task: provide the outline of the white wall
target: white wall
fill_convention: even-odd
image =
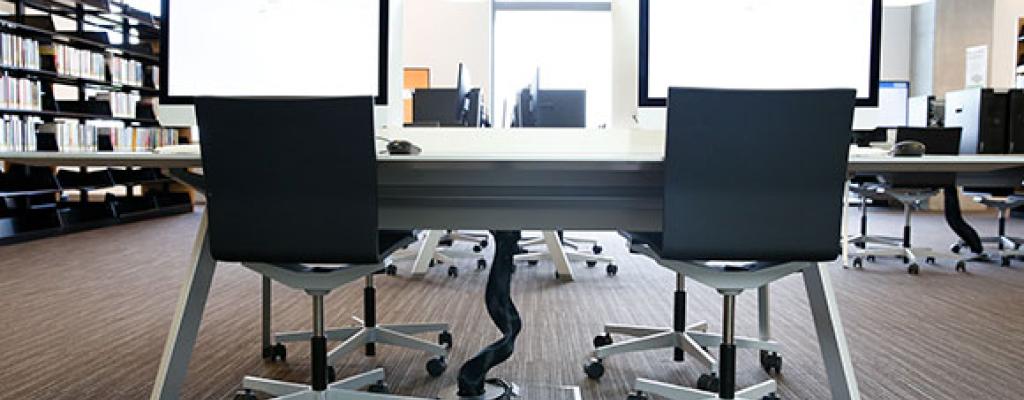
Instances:
[[[648,108],[638,109],[638,58],[639,14],[638,2],[634,0],[613,0],[613,57],[614,61],[613,76],[613,127],[620,128],[640,127],[646,129],[664,129],[666,113],[664,108]],[[881,80],[910,80],[911,34],[911,24],[912,14],[909,6],[899,8],[886,8],[883,13],[883,26],[881,72]],[[859,108],[854,122],[856,128],[874,128],[874,110]]]
[[[431,86],[436,87],[455,87],[458,73],[458,63],[463,62],[469,69],[473,85],[482,88],[485,101],[489,99],[491,82],[491,26],[492,14],[490,1],[416,0],[405,0],[403,30],[404,45],[402,67],[427,67],[431,69]]]
[[[1017,63],[1017,46],[1018,22],[1020,18],[1024,16],[1024,0],[995,0],[995,5],[993,27],[993,44],[990,50],[991,63],[990,80],[990,86],[998,88],[1009,88],[1014,86],[1015,71]]]

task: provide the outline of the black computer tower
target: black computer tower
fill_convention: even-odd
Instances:
[[[947,93],[945,100],[945,127],[959,127],[963,129],[961,144],[961,154],[1006,154],[1009,149],[1009,138],[1010,134],[1008,117],[1009,113],[1010,94],[1006,91],[1000,91],[992,89],[972,88]]]
[[[424,126],[430,125],[444,127],[479,127],[481,122],[480,97],[480,89],[472,89],[468,95],[469,105],[465,121],[459,121],[458,116],[458,106],[459,102],[457,90],[452,88],[431,88],[427,89],[416,89],[413,93],[413,124]]]
[[[1024,154],[1024,90],[1019,89],[1009,90],[1008,113],[1007,119],[1008,121],[1008,153],[1013,154]]]

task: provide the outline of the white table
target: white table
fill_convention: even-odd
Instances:
[[[416,228],[445,229],[546,230],[611,230],[658,231],[661,226],[661,162],[663,158],[664,134],[651,131],[638,132],[542,129],[513,131],[461,129],[404,129],[380,132],[385,138],[410,140],[424,149],[419,156],[381,156],[379,170],[381,228],[389,229]],[[151,399],[170,400],[179,397],[216,265],[209,253],[204,214],[193,251],[193,262],[184,283]],[[804,276],[832,393],[835,399],[860,399],[828,272],[821,267]],[[930,156],[909,160],[876,155],[850,157],[850,173],[914,171],[951,172],[982,177],[1024,170],[1023,156]],[[0,153],[0,160],[38,166],[125,166],[176,169],[201,167],[198,154],[50,153]]]

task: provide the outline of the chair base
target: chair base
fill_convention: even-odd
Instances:
[[[615,263],[614,258],[589,252],[578,251],[579,245],[572,242],[584,243],[591,245],[593,249],[601,249],[595,240],[587,239],[561,239],[555,231],[543,231],[541,237],[527,239],[520,242],[520,247],[546,245],[546,249],[514,255],[514,262],[518,263],[527,262],[532,265],[542,260],[551,260],[555,265],[556,270],[555,277],[567,281],[573,280],[573,275],[569,262],[574,261],[583,261],[591,268],[596,267],[598,263],[606,263],[606,272],[610,277],[618,274],[618,267]]]
[[[649,400],[648,394],[653,394],[671,400],[716,400],[720,398],[717,393],[684,387],[646,379],[638,378],[634,385],[635,394],[630,396],[628,400]],[[773,380],[768,380],[753,386],[737,391],[734,400],[759,400],[776,399],[777,383]]]
[[[328,352],[328,364],[334,364],[343,356],[354,352],[361,347],[367,349],[368,356],[375,355],[374,345],[378,344],[387,345],[420,351],[436,357],[447,357],[449,343],[437,344],[412,336],[417,334],[437,332],[441,333],[438,343],[449,342],[450,338],[445,338],[449,328],[448,324],[405,324],[401,325],[360,326],[348,328],[333,328],[325,331],[325,337],[330,341],[339,341],[343,343]],[[279,333],[275,334],[275,340],[282,343],[289,342],[307,341],[312,336],[311,332],[305,331]]]
[[[375,370],[337,381],[328,385],[327,389],[323,391],[315,391],[308,385],[297,384],[293,383],[248,376],[243,379],[242,387],[245,392],[259,392],[271,395],[275,399],[300,400],[357,400],[418,399],[427,400],[421,398],[386,394],[385,375],[383,368]],[[253,398],[247,394],[241,394],[235,399],[242,400],[246,397]],[[364,392],[359,390],[368,387],[371,392]]]
[[[966,271],[965,261],[946,253],[923,247],[904,247],[899,244],[887,242],[890,238],[883,237],[859,236],[848,242],[855,247],[850,253],[853,258],[852,265],[856,268],[863,268],[865,261],[872,262],[878,257],[899,258],[907,265],[908,273],[915,275],[919,273],[921,262],[932,265],[936,264],[938,259],[952,259],[957,260],[956,271]],[[859,244],[875,244],[879,246],[869,246],[865,248],[856,247]]]

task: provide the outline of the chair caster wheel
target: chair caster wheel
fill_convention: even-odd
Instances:
[[[478,270],[482,270],[487,268],[487,261],[484,259],[478,259],[477,264],[477,268]]]
[[[588,260],[587,262],[586,260],[586,266],[589,268],[593,268],[597,266],[597,262],[592,260]]]
[[[244,389],[236,392],[235,397],[234,395],[234,400],[257,400],[257,398],[250,389]]]
[[[604,375],[605,371],[602,360],[598,359],[592,359],[589,363],[584,366],[584,371],[590,379],[598,380]]]
[[[636,392],[631,394],[626,397],[626,400],[649,400],[649,397],[645,394],[641,392]]]
[[[780,398],[774,393],[772,393],[768,395],[761,398],[763,399],[760,400],[780,400]]]
[[[866,257],[866,261],[872,263],[876,262],[877,259],[876,256],[870,255]]]
[[[592,252],[596,255],[598,255],[602,253],[603,251],[603,247],[599,245],[594,245],[592,248]]]
[[[603,335],[598,335],[593,339],[593,343],[595,348],[600,348],[609,345],[613,344],[613,340],[610,334],[606,333]]]
[[[774,352],[760,351],[760,359],[762,367],[768,375],[777,375],[781,374],[782,362],[782,357],[778,355],[779,354]]]
[[[385,274],[389,276],[397,276],[398,268],[395,264],[389,264],[385,269]]]
[[[539,261],[535,260],[530,260],[526,263],[530,266],[537,266],[539,263]]]
[[[910,259],[908,257],[904,256],[901,256],[899,257],[904,264],[906,264],[910,263]]]
[[[439,357],[430,360],[427,362],[426,367],[427,371],[430,376],[435,378],[439,377],[444,374],[447,368],[447,364],[443,357]]]
[[[438,336],[438,345],[444,346],[448,349],[451,349],[453,345],[453,337],[451,333],[447,331],[443,331]]]
[[[958,272],[967,272],[967,266],[966,262],[961,260],[956,263],[955,267],[955,271]]]
[[[454,241],[451,239],[443,239],[438,242],[439,247],[451,247],[454,245]]]
[[[337,374],[336,369],[332,366],[328,366],[326,371],[327,377],[327,382],[331,383],[336,381],[337,379]]]
[[[489,245],[489,241],[485,239],[486,240],[482,240],[479,242],[479,246],[482,248],[487,248]]]
[[[435,260],[430,260],[428,264],[428,268],[434,268],[436,264],[437,264]]]
[[[459,272],[457,267],[455,266],[450,266],[447,272],[448,276],[453,278],[458,277]]]
[[[955,254],[959,254],[961,252],[962,246],[958,244],[954,244],[950,247],[950,251]]]
[[[918,264],[914,263],[911,264],[910,263],[907,270],[909,274],[914,275],[918,275],[920,271],[920,268]]]
[[[269,346],[263,349],[263,358],[268,361],[273,362],[279,361],[284,362],[286,361],[287,353],[287,349],[282,343],[277,343],[277,344]]]
[[[1001,258],[1001,263],[1000,263],[1002,267],[1010,267],[1012,259],[1009,257],[1005,257],[1005,256]]]
[[[616,276],[619,270],[618,266],[614,264],[609,264],[606,268],[606,272],[608,276],[612,277]]]
[[[389,393],[389,389],[387,384],[383,381],[379,381],[375,383],[368,386],[367,391],[371,393],[376,393],[385,394]]]
[[[715,373],[707,373],[701,375],[698,380],[697,385],[697,389],[704,391],[717,393],[719,391],[720,383],[719,379]]]
[[[862,269],[864,260],[860,257],[857,257],[853,259],[852,264],[854,268]]]
[[[936,259],[935,257],[927,257],[926,259],[926,263],[931,265],[935,265],[937,260]]]
[[[478,245],[474,245],[472,249],[474,253],[480,253],[483,249],[482,247]]]

